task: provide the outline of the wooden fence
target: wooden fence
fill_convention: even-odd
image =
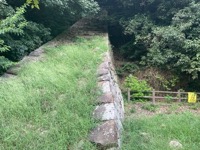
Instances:
[[[133,98],[139,98],[152,99],[153,104],[155,104],[156,100],[157,99],[161,100],[163,99],[167,99],[169,97],[170,100],[177,100],[179,102],[183,101],[181,100],[186,100],[188,99],[187,94],[188,96],[188,92],[181,92],[179,89],[177,92],[169,91],[157,91],[154,89],[151,91],[131,91],[129,88],[128,91],[128,101],[129,101]],[[131,95],[135,93],[148,93],[148,95],[152,94],[151,95],[153,96],[133,96],[134,95]],[[196,93],[197,95],[200,95],[200,93]],[[200,96],[197,96],[199,97],[200,97]],[[160,95],[162,96],[159,96]]]

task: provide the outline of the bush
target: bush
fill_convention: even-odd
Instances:
[[[27,54],[28,49],[29,48],[20,41],[12,41],[9,46],[10,46],[11,50],[6,52],[5,55],[5,57],[12,61],[17,61],[21,60],[24,56],[25,55]]]
[[[152,89],[147,83],[145,80],[140,80],[136,77],[132,75],[129,75],[125,80],[125,84],[124,82],[125,87],[130,89],[132,91],[138,92],[131,95],[135,97],[140,96],[144,96],[144,92],[147,91],[151,91]]]
[[[29,54],[29,53],[37,48],[44,43],[50,40],[51,38],[50,34],[50,29],[48,28],[46,28],[42,25],[32,22],[28,22],[28,23],[24,30],[24,34],[19,36],[8,34],[3,37],[4,40],[7,46],[8,45],[10,48],[10,50],[2,54],[4,56],[10,60],[13,61],[18,61],[22,59],[25,55]]]
[[[13,65],[13,62],[12,62],[6,58],[1,56],[0,57],[0,75],[2,75],[6,70],[7,69],[12,65]]]
[[[183,86],[187,82],[186,80],[182,81],[181,80],[179,76],[179,73],[175,72],[173,72],[170,70],[153,67],[146,67],[144,68],[140,67],[142,68],[133,74],[137,77],[138,77],[143,80],[147,81],[148,84],[153,88],[157,90],[166,91],[171,90],[176,91],[181,88],[180,81]]]

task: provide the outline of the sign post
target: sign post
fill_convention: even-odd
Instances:
[[[188,92],[188,103],[196,103],[197,99],[197,94],[194,92]]]

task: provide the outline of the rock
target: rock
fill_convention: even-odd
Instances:
[[[0,77],[3,78],[7,78],[16,77],[16,75],[12,74],[5,73]]]
[[[99,76],[105,75],[109,73],[109,70],[108,69],[100,68],[102,69],[98,69],[97,74]]]
[[[5,72],[8,74],[17,75],[19,70],[20,70],[20,66],[15,65],[15,66],[12,67]]]
[[[114,120],[109,120],[111,121],[106,121],[106,122],[96,127],[91,133],[89,137],[90,141],[93,142],[103,149],[109,148],[118,147],[118,141],[117,126]]]
[[[29,54],[29,56],[32,56],[37,57],[43,54],[44,52],[44,51],[41,47],[37,49]]]
[[[149,133],[143,132],[141,132],[140,135],[146,143],[147,142],[148,142],[150,138],[150,137]]]
[[[103,82],[99,82],[98,85],[101,89],[103,93],[109,93],[111,91],[110,86],[110,82],[108,81],[101,81]]]
[[[106,149],[109,150],[119,150],[119,148],[114,147],[112,148]]]
[[[105,75],[98,77],[98,81],[101,81],[99,82],[104,81],[110,81],[111,77],[108,73],[107,75]]]
[[[144,137],[150,136],[149,135],[149,134],[145,132],[141,132],[140,135]]]
[[[21,60],[22,61],[20,62],[25,64],[26,63],[40,61],[42,59],[42,55],[38,56],[37,57],[35,56],[26,56]]]
[[[111,57],[109,52],[107,52],[103,55],[105,55],[103,59],[104,62],[108,62],[111,63],[112,61]]]
[[[96,107],[96,108],[93,114],[95,119],[98,119],[103,121],[108,120],[112,120],[117,118],[117,115],[115,107],[113,103],[107,103],[109,104],[104,104]]]
[[[101,104],[104,103],[113,103],[114,101],[114,100],[113,96],[111,92],[107,93],[105,93],[97,99],[97,102]]]
[[[164,128],[167,126],[165,124],[161,124],[161,127]]]
[[[72,150],[84,150],[83,145],[84,147],[84,141],[82,140],[77,143],[75,143],[71,149]]]
[[[100,64],[99,68],[102,69],[109,69],[109,62],[104,62]]]
[[[182,144],[178,141],[176,140],[172,140],[171,142],[170,140],[169,146],[173,149],[182,149],[183,148]]]

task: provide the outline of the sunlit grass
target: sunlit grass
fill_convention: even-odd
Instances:
[[[91,114],[94,108],[94,103],[97,96],[96,87],[96,72],[98,65],[101,61],[101,54],[107,50],[108,46],[103,37],[95,37],[89,40],[79,39],[73,44],[60,46],[55,48],[47,48],[45,56],[42,61],[28,64],[21,69],[18,77],[7,79],[1,79],[0,84],[0,150],[20,150],[24,149],[39,150],[58,150],[75,149],[74,147],[80,146],[84,149],[95,149],[95,147],[87,140],[88,132],[95,124],[94,120],[91,118]]]
[[[122,149],[125,150],[172,150],[169,145],[170,140],[176,140],[180,142],[183,146],[182,150],[199,150],[200,144],[200,117],[197,115],[191,114],[193,113],[185,112],[187,113],[165,115],[163,114],[150,117],[146,117],[131,119],[126,120],[124,124],[124,132]]]

